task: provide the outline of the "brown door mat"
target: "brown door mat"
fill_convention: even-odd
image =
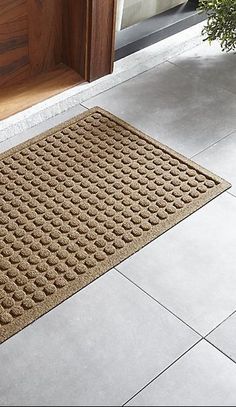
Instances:
[[[125,122],[100,108],[96,107],[65,123],[1,155],[0,168],[0,341],[2,342],[97,278],[224,191],[230,187],[229,183],[144,134]]]

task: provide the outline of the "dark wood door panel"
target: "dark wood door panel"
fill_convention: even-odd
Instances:
[[[92,81],[100,77],[112,72],[113,67],[114,55],[115,27],[116,7],[116,0],[63,0],[63,62],[79,73],[85,80]]]
[[[89,8],[89,0],[63,0],[63,18],[62,22],[63,26],[63,43],[62,41],[63,53],[62,55],[63,59],[63,63],[64,63],[73,69],[86,79],[87,71],[87,58],[88,28]]]
[[[29,53],[31,69],[31,76],[36,75],[40,73],[49,71],[62,61],[62,0],[28,0],[29,42]]]
[[[28,48],[20,47],[7,52],[3,55],[0,55],[0,75],[3,76],[9,74],[17,73],[18,70],[25,66],[28,66],[28,70],[30,69],[29,68]]]
[[[0,0],[0,85],[8,84],[14,80],[14,82],[43,73],[55,68],[62,60],[62,0]]]
[[[26,15],[27,13],[27,0],[0,0],[0,21],[3,25],[3,23],[7,23],[10,21],[18,20],[18,18]]]
[[[112,72],[113,67],[114,55],[115,28],[116,8],[116,0],[89,0],[89,28],[88,49],[89,55],[88,57],[89,61],[87,69],[88,70],[87,75],[89,80],[91,81]]]
[[[28,25],[27,2],[26,0],[0,0],[0,86],[2,86],[10,81],[17,81],[26,78],[29,74],[29,61],[28,38]]]
[[[61,63],[70,68],[86,81],[92,81],[102,76],[112,72],[113,67],[115,18],[116,0],[0,0],[0,86],[13,85],[20,81],[28,80],[56,69]]]

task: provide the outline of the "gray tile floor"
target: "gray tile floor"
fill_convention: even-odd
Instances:
[[[230,191],[223,194],[77,294],[0,346],[0,406],[62,405],[95,406],[101,405],[174,406],[207,405],[212,406],[225,405],[236,406],[236,249],[236,109],[235,54],[222,54],[218,46],[203,44],[83,103],[83,107],[76,108],[27,132],[0,144],[1,152],[96,104],[118,115],[168,145],[229,180],[234,185]]]

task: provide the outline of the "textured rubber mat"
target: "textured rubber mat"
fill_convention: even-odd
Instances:
[[[1,155],[0,168],[0,341],[3,341],[110,269],[229,187],[230,184],[170,149],[147,136],[111,114],[99,108],[93,108],[87,112]]]

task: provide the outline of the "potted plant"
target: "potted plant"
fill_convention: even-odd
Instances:
[[[207,23],[202,32],[202,34],[207,36],[203,40],[208,40],[210,43],[215,40],[219,40],[223,51],[231,51],[236,49],[236,0],[199,0],[199,10],[202,12],[206,12],[208,17]]]

